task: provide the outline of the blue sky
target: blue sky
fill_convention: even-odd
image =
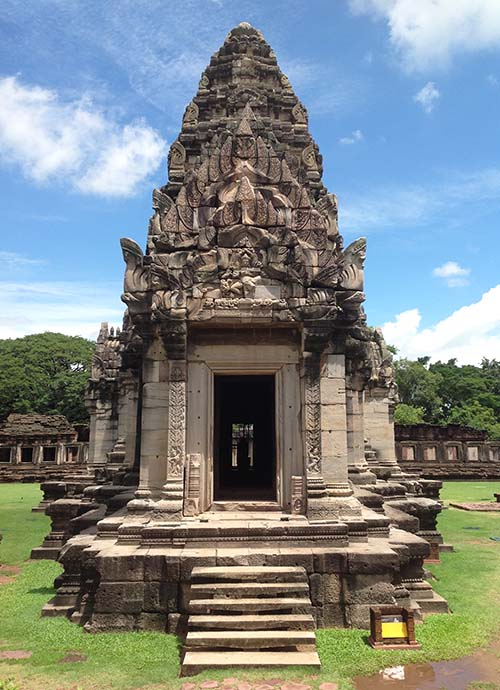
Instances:
[[[382,325],[388,341],[399,346],[401,354],[474,362],[500,356],[500,116],[500,2],[496,0],[278,0],[183,0],[30,0],[2,0],[0,14],[0,338],[50,330],[95,337],[100,320],[120,324],[123,266],[118,238],[128,235],[145,244],[152,188],[166,183],[166,154],[179,129],[183,110],[195,93],[201,72],[233,26],[245,20],[261,29],[310,114],[310,127],[323,155],[325,184],[338,195],[340,227],[346,241],[367,236],[366,308],[370,325]]]

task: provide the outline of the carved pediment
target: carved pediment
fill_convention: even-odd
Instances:
[[[127,264],[125,298],[132,314],[144,309],[149,297],[155,317],[167,314],[180,318],[199,313],[204,303],[228,305],[236,300],[255,301],[266,299],[266,303],[282,305],[284,296],[294,305],[288,313],[302,318],[333,318],[343,304],[352,303],[351,310],[358,307],[363,287],[364,240],[355,241],[344,252],[337,226],[337,202],[335,196],[326,194],[315,200],[306,184],[300,182],[298,176],[300,169],[312,174],[318,170],[317,150],[312,143],[303,149],[301,162],[277,151],[254,132],[256,121],[248,101],[236,128],[224,135],[215,135],[210,155],[185,173],[186,152],[179,140],[171,146],[169,165],[175,179],[183,179],[174,198],[161,189],[153,193],[154,214],[150,223],[149,256],[144,257],[138,245],[129,240],[121,242]],[[198,107],[192,102],[186,111],[185,121],[191,121],[198,116]],[[307,115],[297,104],[292,113],[296,123],[302,124]],[[335,291],[345,291],[342,299],[337,300]]]
[[[271,234],[262,228],[250,225],[243,225],[239,224],[231,227],[220,230],[218,234],[218,246],[227,248],[234,247],[267,247],[274,242]]]

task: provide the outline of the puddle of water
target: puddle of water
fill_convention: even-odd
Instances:
[[[386,669],[375,675],[354,678],[355,690],[466,690],[469,685],[474,682],[498,682],[500,675],[500,659],[490,651],[483,651],[471,656],[456,660],[394,667]]]

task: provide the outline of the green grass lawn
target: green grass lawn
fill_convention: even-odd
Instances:
[[[15,582],[0,587],[0,649],[27,649],[33,652],[32,658],[0,663],[0,690],[8,688],[5,683],[10,677],[23,688],[40,690],[44,688],[95,690],[145,688],[176,688],[180,686],[177,638],[159,633],[89,634],[65,619],[40,618],[40,609],[53,593],[52,583],[61,566],[51,561],[25,562]],[[252,679],[271,677],[303,679],[314,686],[325,680],[338,681],[341,689],[351,688],[350,680],[353,676],[375,672],[388,665],[456,658],[487,644],[500,630],[500,607],[494,603],[500,600],[500,543],[489,540],[489,536],[500,536],[500,514],[469,513],[451,508],[442,512],[439,525],[446,542],[455,544],[456,552],[442,554],[442,563],[430,567],[436,579],[433,583],[435,590],[447,598],[454,614],[429,616],[417,629],[417,636],[422,645],[422,651],[375,651],[366,645],[367,632],[359,630],[321,630],[317,632],[318,646],[323,666],[320,674],[309,676],[297,670],[241,672],[238,677]],[[29,512],[41,500],[37,485],[0,485],[0,530],[5,535],[0,547],[0,563],[21,564],[27,558],[32,547],[40,544],[49,527],[47,517]],[[442,493],[443,500],[491,500],[493,493],[500,491],[500,482],[447,482]],[[70,650],[85,655],[86,661],[75,663],[59,662]],[[220,679],[231,674],[227,672],[205,673],[196,679]]]
[[[0,484],[0,533],[4,536],[0,546],[0,564],[17,565],[28,559],[32,548],[40,545],[50,528],[50,519],[42,513],[32,513],[31,508],[39,504],[43,496],[38,484]]]

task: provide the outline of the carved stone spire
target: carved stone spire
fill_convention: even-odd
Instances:
[[[358,321],[363,297],[364,240],[357,241],[344,250],[337,226],[337,204],[335,196],[328,193],[321,181],[322,159],[307,126],[307,112],[294,93],[287,77],[280,71],[274,54],[258,30],[245,23],[233,28],[203,74],[198,92],[185,111],[181,132],[169,150],[169,183],[154,193],[146,256],[132,240],[121,241],[127,267],[124,296],[132,321],[144,323],[172,320],[255,318],[256,311],[263,322],[341,320],[348,325]]]
[[[197,93],[185,111],[181,133],[172,147],[169,166],[169,179],[168,192],[174,199],[180,188],[179,168],[185,171],[195,168],[220,145],[220,138],[226,136],[228,131],[234,131],[237,122],[249,137],[249,122],[254,134],[272,145],[277,154],[285,156],[293,172],[303,182],[308,182],[315,200],[326,192],[321,182],[322,162],[318,149],[307,128],[307,111],[295,94],[288,78],[280,69],[274,53],[260,31],[244,21],[229,32],[221,48],[214,54],[202,75]],[[304,154],[309,161],[309,166],[305,161]],[[314,160],[311,167],[311,156]]]

